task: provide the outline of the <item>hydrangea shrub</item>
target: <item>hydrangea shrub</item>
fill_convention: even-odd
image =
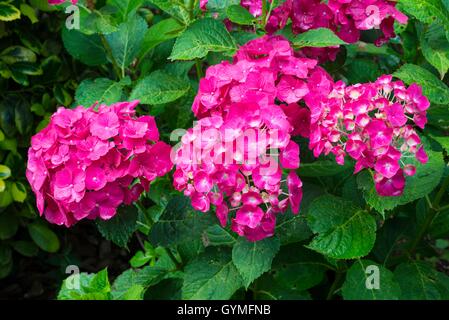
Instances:
[[[183,1],[136,0],[126,7],[119,1],[78,1],[49,1],[49,11],[35,10],[43,18],[55,21],[67,57],[77,75],[52,89],[57,101],[39,115],[44,119],[23,135],[30,143],[21,143],[22,154],[27,152],[26,178],[31,191],[27,204],[50,223],[62,226],[54,229],[69,234],[86,224],[96,224],[101,235],[117,245],[130,248],[129,270],[114,275],[110,285],[106,269],[94,274],[81,273],[83,287],[75,292],[69,288],[70,278],[63,281],[58,299],[268,299],[424,299],[429,298],[446,299],[449,288],[444,266],[447,248],[449,198],[448,159],[449,98],[447,46],[449,25],[445,0],[289,0]],[[79,30],[65,23],[65,8],[75,5],[80,9]],[[20,81],[10,52],[5,50],[0,59],[12,71],[8,81]],[[379,290],[366,286],[366,271],[379,270],[381,282]],[[9,139],[14,133],[6,120],[12,116],[0,114],[0,127]],[[0,181],[8,187],[14,172],[1,177]]]

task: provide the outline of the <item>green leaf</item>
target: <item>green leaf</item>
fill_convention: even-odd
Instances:
[[[72,97],[68,91],[63,87],[60,85],[58,84],[54,86],[53,92],[54,96],[59,104],[65,106],[69,106],[72,102]]]
[[[414,158],[408,158],[404,160],[405,164],[411,163],[417,167],[416,174],[412,177],[406,177],[406,183],[404,191],[401,196],[393,197],[387,197],[379,196],[376,191],[372,176],[369,171],[365,171],[359,174],[357,178],[358,187],[362,190],[365,201],[372,207],[382,214],[387,210],[391,210],[400,205],[403,205],[421,198],[431,193],[438,185],[443,175],[445,165],[442,153],[431,150],[426,150],[429,157],[429,162],[424,165],[420,163]],[[424,145],[426,145],[425,141],[423,139]]]
[[[11,70],[15,72],[21,73],[25,75],[29,75],[33,76],[42,75],[43,71],[37,64],[29,62],[17,62],[11,65],[10,66]]]
[[[173,50],[169,58],[173,60],[191,60],[205,57],[210,52],[220,52],[233,53],[236,49],[236,43],[225,27],[223,23],[211,18],[205,18],[194,22],[178,37],[173,48]]]
[[[44,12],[49,12],[54,11],[56,10],[55,6],[49,4],[48,1],[49,0],[29,0],[29,2],[32,7]]]
[[[0,60],[4,61],[7,64],[14,64],[20,62],[26,62],[35,63],[37,59],[36,54],[31,50],[27,48],[20,46],[12,46],[3,50],[1,54],[0,55]]]
[[[367,212],[356,206],[352,202],[330,195],[325,195],[315,200],[312,204],[307,217],[309,226],[313,232],[318,234],[308,246],[311,249],[335,259],[353,259],[365,256],[370,252],[373,247],[376,236],[376,223],[374,218]]]
[[[416,65],[410,64],[405,64],[392,75],[402,80],[407,84],[416,83],[422,86],[423,92],[432,103],[441,104],[446,104],[449,99],[449,88],[433,74],[429,71],[423,68]]]
[[[227,16],[231,22],[242,25],[250,25],[255,22],[255,17],[246,9],[240,5],[232,5],[228,7],[227,6],[226,12]]]
[[[27,4],[23,3],[21,4],[20,5],[20,10],[22,14],[29,18],[32,24],[38,22],[38,18],[37,18],[35,9]]]
[[[189,91],[190,87],[189,82],[173,76],[163,71],[158,70],[152,73],[138,82],[131,93],[130,100],[140,100],[141,103],[146,104],[155,105],[162,104],[174,101],[185,95]]]
[[[242,280],[237,269],[232,262],[231,254],[230,250],[219,249],[215,248],[208,248],[203,254],[188,264],[185,268],[184,284],[182,290],[182,298],[193,300],[225,300],[231,298],[234,293],[242,286]]]
[[[374,82],[382,73],[379,67],[379,63],[370,59],[366,59],[359,58],[355,59],[351,59],[351,62],[346,66],[347,72],[345,75],[347,77],[350,84],[354,84],[368,82]],[[359,71],[363,70],[363,72]]]
[[[110,300],[110,285],[109,283],[107,269],[105,269],[95,274],[88,274],[86,273],[74,274],[65,279],[58,294],[58,300]],[[77,286],[79,278],[79,289]]]
[[[4,191],[0,193],[0,208],[4,208],[10,205],[13,201],[13,199],[9,189],[10,189],[11,185],[11,183],[7,181],[1,180],[5,184]]]
[[[442,4],[441,0],[400,0],[398,5],[398,9],[407,13],[413,16],[419,20],[425,23],[432,23],[437,19],[443,22],[448,22],[447,11]]]
[[[12,21],[18,19],[20,19],[20,12],[17,8],[12,5],[8,3],[2,2],[0,2],[0,21]]]
[[[33,257],[37,255],[39,251],[39,249],[36,245],[36,244],[30,241],[16,241],[12,243],[12,247],[18,252],[22,255],[28,257]]]
[[[145,293],[145,300],[181,300],[182,288],[183,283],[183,279],[177,278],[167,279],[162,281],[151,288]]]
[[[219,225],[216,224],[209,227],[203,232],[202,236],[202,240],[205,247],[212,246],[233,246],[236,241],[236,239],[226,230],[219,226]]]
[[[436,141],[441,145],[441,147],[448,151],[449,151],[449,136],[437,136],[431,135],[431,138]]]
[[[13,237],[16,233],[18,229],[19,225],[17,217],[13,214],[5,212],[7,213],[4,213],[0,214],[0,240],[5,240]]]
[[[126,247],[132,235],[137,229],[137,223],[138,211],[136,207],[132,205],[127,206],[123,206],[119,208],[117,213],[112,219],[108,220],[97,220],[97,225],[98,229],[103,236],[108,240],[112,241],[117,245],[121,247]]]
[[[116,82],[106,78],[98,78],[94,80],[88,79],[82,81],[76,91],[75,96],[76,101],[77,105],[82,105],[88,107],[96,103],[109,105],[120,101],[123,94],[122,86],[123,88],[122,82]]]
[[[213,218],[210,214],[203,213],[195,211],[191,206],[189,199],[183,196],[178,196],[170,200],[158,222],[153,226],[150,235],[150,239],[153,245],[158,245],[165,246],[177,244],[199,238],[205,229],[210,225]]]
[[[100,36],[95,34],[93,35],[88,35],[84,34],[79,31],[75,30],[69,30],[66,28],[62,28],[62,38],[64,46],[69,53],[71,55],[76,59],[89,66],[94,66],[106,64],[108,61],[106,56],[106,52],[102,44]]]
[[[130,263],[130,264],[133,268],[137,268],[141,267],[149,262],[152,258],[152,256],[151,255],[147,255],[145,252],[141,251],[137,251],[135,255],[131,258]]]
[[[81,7],[80,10],[80,27],[79,31],[87,35],[97,34],[104,35],[116,32],[118,28],[117,23],[106,7],[104,9],[96,10],[88,10],[87,8]]]
[[[262,277],[258,279],[256,289],[255,287],[254,294],[255,300],[311,300],[310,294],[306,291],[302,291],[289,285],[290,286],[283,286],[276,281],[271,274],[266,273]]]
[[[303,291],[311,288],[319,284],[324,280],[326,271],[334,268],[320,255],[303,247],[303,245],[293,244],[291,245],[283,246],[273,262],[272,271],[274,281],[286,288],[293,288],[298,291]]]
[[[174,61],[176,62],[169,63],[165,65],[163,70],[168,73],[176,77],[189,81],[189,72],[195,64],[195,62],[193,61]],[[190,112],[190,108],[189,106],[189,110]]]
[[[296,215],[291,212],[290,208],[283,214],[278,216],[275,233],[279,238],[282,245],[304,241],[312,236],[312,232],[308,226],[305,218],[313,200],[325,192],[322,188],[304,181],[303,192],[303,196],[301,204],[300,213]]]
[[[124,76],[124,71],[133,61],[137,56],[141,48],[142,41],[147,29],[147,24],[145,20],[137,15],[119,25],[118,31],[105,36],[108,43],[111,49],[113,57],[122,71]]]
[[[0,279],[2,279],[8,276],[12,270],[13,265],[12,254],[10,247],[6,245],[2,244],[0,244]]]
[[[27,194],[25,186],[20,182],[14,182],[13,184],[12,182],[11,194],[14,200],[14,201],[23,203],[27,197]]]
[[[121,298],[121,300],[143,300],[143,295],[145,291],[145,288],[139,285],[133,285],[125,292]]]
[[[145,1],[143,0],[107,0],[107,4],[111,5],[117,8],[118,10],[117,14],[120,19],[121,22],[126,21],[129,15],[134,12],[140,7],[142,6]]]
[[[278,238],[274,237],[254,242],[250,242],[244,238],[240,237],[234,246],[232,252],[232,259],[239,272],[242,277],[245,287],[248,288],[251,283],[265,272],[270,270],[272,261],[274,257],[280,249],[280,242]]]
[[[430,126],[431,125],[444,130],[446,131],[449,130],[449,108],[445,105],[432,105],[432,107],[431,108],[427,110],[427,115]]]
[[[351,163],[348,161],[345,162],[345,165],[338,165],[335,161],[331,160],[319,160],[312,163],[301,163],[300,167],[297,171],[301,177],[322,177],[333,176],[346,171],[351,167]]]
[[[434,218],[430,227],[430,233],[433,239],[434,238],[444,238],[448,236],[449,234],[449,210],[442,210],[444,211],[439,211],[436,217]]]
[[[448,299],[447,294],[447,288],[442,281],[442,274],[434,270],[432,266],[426,262],[420,261],[413,261],[401,264],[395,269],[394,273],[395,277],[401,288],[402,296],[401,294],[401,299],[406,300],[435,300]]]
[[[58,238],[55,233],[51,230],[45,225],[40,222],[33,222],[27,226],[29,234],[33,241],[43,250],[47,252],[54,253],[58,251],[60,247],[60,243]]]
[[[5,244],[1,243],[0,244],[0,266],[3,266],[9,263],[12,259],[12,252],[9,246]]]
[[[154,266],[149,266],[139,269],[131,269],[127,270],[118,276],[115,280],[112,287],[112,296],[114,300],[119,300],[129,292],[130,288],[137,285],[146,289],[151,286],[155,285],[165,279],[173,277],[179,277],[179,274],[175,272],[177,267],[172,264],[168,263],[161,257]]]
[[[168,18],[157,23],[149,28],[146,33],[143,39],[141,47],[141,51],[139,55],[141,59],[152,49],[161,43],[166,41],[177,37],[186,27],[180,23],[176,20],[172,18]]]
[[[190,16],[188,9],[185,6],[183,1],[181,0],[147,0],[158,7],[170,15],[177,20],[185,25],[189,25],[191,21]]]
[[[405,248],[409,245],[407,238],[410,233],[416,233],[412,231],[414,225],[410,223],[409,219],[402,217],[395,217],[395,219],[387,219],[377,233],[377,237],[375,246],[371,253],[371,254],[375,256],[377,261],[381,261],[384,266],[388,266],[391,258],[393,258],[403,253]]]
[[[446,37],[445,32],[442,25],[438,23],[432,23],[425,31],[423,26],[418,28],[420,36],[420,40],[421,48],[423,54],[427,61],[431,64],[438,70],[440,74],[440,78],[443,79],[449,68],[449,42]]]
[[[9,178],[11,176],[11,172],[10,168],[4,165],[1,165],[0,163],[0,179],[4,179],[2,180]]]
[[[299,242],[308,239],[312,234],[312,233],[306,222],[304,214],[302,213],[304,208],[301,208],[302,212],[297,215],[293,214],[290,209],[284,214],[279,216],[277,221],[275,234],[278,235],[282,245],[286,244],[291,243]]]
[[[15,113],[14,117],[15,125],[20,134],[23,135],[30,133],[33,127],[33,123],[34,117],[30,110],[30,106],[28,101],[24,99],[18,99],[13,103],[15,103],[15,107],[14,111]]]
[[[292,44],[295,48],[312,47],[329,47],[343,45],[347,43],[338,37],[332,30],[325,28],[318,28],[307,31],[296,36],[292,36],[287,33],[287,37],[291,40]],[[290,32],[289,30],[284,32]]]
[[[384,267],[370,260],[356,260],[346,274],[346,279],[342,287],[342,292],[344,300],[398,300],[401,295],[401,290],[399,284],[395,281],[393,273]],[[375,287],[375,277],[378,277],[378,288]]]

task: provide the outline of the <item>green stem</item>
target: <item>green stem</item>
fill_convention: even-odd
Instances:
[[[437,194],[434,199],[433,203],[431,203],[427,195],[426,198],[429,208],[423,223],[419,229],[417,235],[413,240],[408,251],[407,252],[409,255],[413,253],[418,245],[424,237],[428,229],[431,225],[433,220],[442,209],[440,206],[441,201],[446,191],[449,186],[449,175],[443,182]]]
[[[413,240],[408,251],[407,252],[409,255],[413,253],[416,249],[417,246],[421,241],[425,235],[433,220],[438,213],[440,211],[430,208],[429,209],[429,210],[424,221],[424,222],[419,229],[419,230],[416,236]]]
[[[197,59],[196,59],[195,63],[196,69],[198,79],[199,81],[202,77],[203,78],[202,64],[201,60]]]
[[[449,186],[449,174],[444,180],[440,189],[435,197],[433,204],[434,209],[435,208],[439,208],[439,206],[444,195],[446,191]]]
[[[111,62],[113,66],[113,69],[118,79],[120,79],[124,78],[124,74],[125,70],[120,68],[117,63],[114,57],[113,58],[112,50],[103,34],[100,34],[100,37],[103,45],[106,51],[107,56]]]
[[[195,2],[197,1],[193,0],[189,0],[188,5],[189,16],[190,20],[193,20],[194,16],[194,14]]]
[[[337,272],[333,283],[332,284],[327,295],[326,300],[330,300],[333,298],[334,294],[338,287],[343,277],[343,273],[341,272]]]
[[[262,0],[262,19],[263,27],[265,27],[267,20],[267,0]]]
[[[271,1],[269,7],[268,11],[263,21],[263,24],[264,30],[266,26],[271,15],[273,9],[274,1]]]
[[[442,211],[448,210],[449,208],[449,204],[444,206],[443,206],[439,208],[440,213]]]
[[[182,266],[181,264],[173,254],[169,248],[164,248],[167,254],[176,266],[177,270],[180,270]]]

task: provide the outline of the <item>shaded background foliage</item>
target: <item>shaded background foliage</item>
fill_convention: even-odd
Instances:
[[[263,21],[254,18],[234,0],[209,1],[207,12],[200,12],[197,0],[116,0],[80,1],[81,30],[68,30],[65,26],[65,5],[49,7],[46,0],[0,1],[0,298],[110,299],[342,299],[449,299],[449,217],[448,176],[449,80],[447,74],[449,67],[449,2],[445,0],[401,0],[397,6],[411,18],[407,26],[395,25],[398,36],[382,47],[373,46],[379,31],[365,31],[360,42],[342,46],[335,62],[326,62],[325,67],[334,77],[350,84],[372,81],[382,74],[392,74],[408,84],[418,82],[433,105],[429,110],[429,124],[424,133],[428,145],[430,163],[419,167],[416,177],[408,179],[404,195],[397,198],[381,198],[375,192],[368,172],[353,176],[351,165],[339,166],[331,159],[315,159],[307,150],[307,141],[300,139],[302,164],[298,172],[305,184],[301,215],[295,216],[288,212],[279,218],[275,237],[254,243],[238,238],[218,225],[212,215],[195,212],[187,199],[173,190],[169,177],[159,179],[134,207],[124,209],[112,221],[81,223],[68,230],[50,225],[38,216],[33,196],[24,176],[27,149],[32,135],[44,127],[57,106],[91,105],[96,102],[108,104],[122,100],[140,99],[141,103],[138,113],[156,115],[162,139],[168,141],[172,129],[190,127],[192,122],[191,104],[206,67],[232,57],[238,45],[263,34]],[[320,47],[341,44],[341,40],[326,29],[310,34],[289,37],[296,49],[306,46]],[[83,272],[80,291],[69,290],[63,282],[66,265],[78,265]],[[364,285],[365,271],[367,265],[378,265],[381,271],[381,290],[367,290]],[[230,32],[223,26],[222,19],[228,19],[235,24]],[[283,1],[272,1],[273,7]]]

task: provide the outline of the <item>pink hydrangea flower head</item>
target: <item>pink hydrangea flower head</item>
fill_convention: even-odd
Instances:
[[[289,42],[279,36],[265,36],[249,42],[241,47],[236,54],[233,62],[223,62],[208,69],[205,78],[201,79],[198,93],[191,108],[199,121],[182,137],[180,148],[176,150],[174,162],[176,166],[173,185],[191,199],[192,207],[199,211],[205,212],[214,209],[220,224],[225,227],[229,219],[233,231],[251,241],[256,241],[273,235],[277,214],[285,212],[290,204],[294,213],[298,213],[302,196],[302,182],[296,174],[282,180],[283,173],[292,172],[300,166],[299,145],[291,139],[292,135],[308,135],[310,123],[310,110],[298,104],[309,94],[310,87],[308,82],[311,74],[318,70],[317,61],[295,56]],[[323,70],[313,80],[312,88],[321,83],[331,91],[330,77],[325,75]]]
[[[324,95],[315,92],[311,89],[309,94],[304,98],[311,111],[310,138],[309,147],[313,150],[315,157],[324,154],[334,154],[337,163],[342,164],[346,155],[356,160],[355,173],[365,169],[371,169],[375,170],[376,189],[380,195],[398,196],[402,194],[405,183],[404,175],[413,176],[416,172],[416,167],[406,164],[405,158],[415,157],[419,162],[424,164],[429,160],[414,125],[422,129],[427,121],[426,112],[430,102],[422,95],[421,87],[415,84],[410,85],[407,89],[401,81],[393,81],[392,76],[382,76],[375,82],[347,86],[341,82],[333,84],[330,92]],[[383,188],[387,189],[379,192]]]
[[[38,210],[48,221],[68,227],[83,219],[111,219],[117,212],[119,206],[136,201],[144,190],[148,190],[149,182],[169,172],[173,165],[170,158],[171,147],[159,140],[159,134],[153,118],[148,116],[138,118],[134,113],[138,101],[113,104],[109,106],[102,105],[85,108],[80,106],[73,109],[59,108],[51,118],[47,127],[33,137],[28,153],[27,178],[36,197]]]
[[[375,42],[376,46],[380,46],[396,36],[394,30],[394,22],[396,21],[402,24],[406,24],[408,20],[407,16],[396,9],[396,1],[390,0],[331,0],[327,1],[315,0],[287,0],[271,11],[266,24],[266,30],[270,35],[285,27],[290,19],[293,33],[298,34],[314,29],[321,28],[327,28],[332,30],[343,40],[349,43],[354,43],[360,40],[362,30],[380,29],[382,34]],[[303,48],[302,52],[308,56],[316,58],[321,62],[331,60],[335,60],[339,51],[338,46],[327,48]],[[241,0],[241,5],[249,10],[251,14],[257,17],[262,16],[262,0]]]

